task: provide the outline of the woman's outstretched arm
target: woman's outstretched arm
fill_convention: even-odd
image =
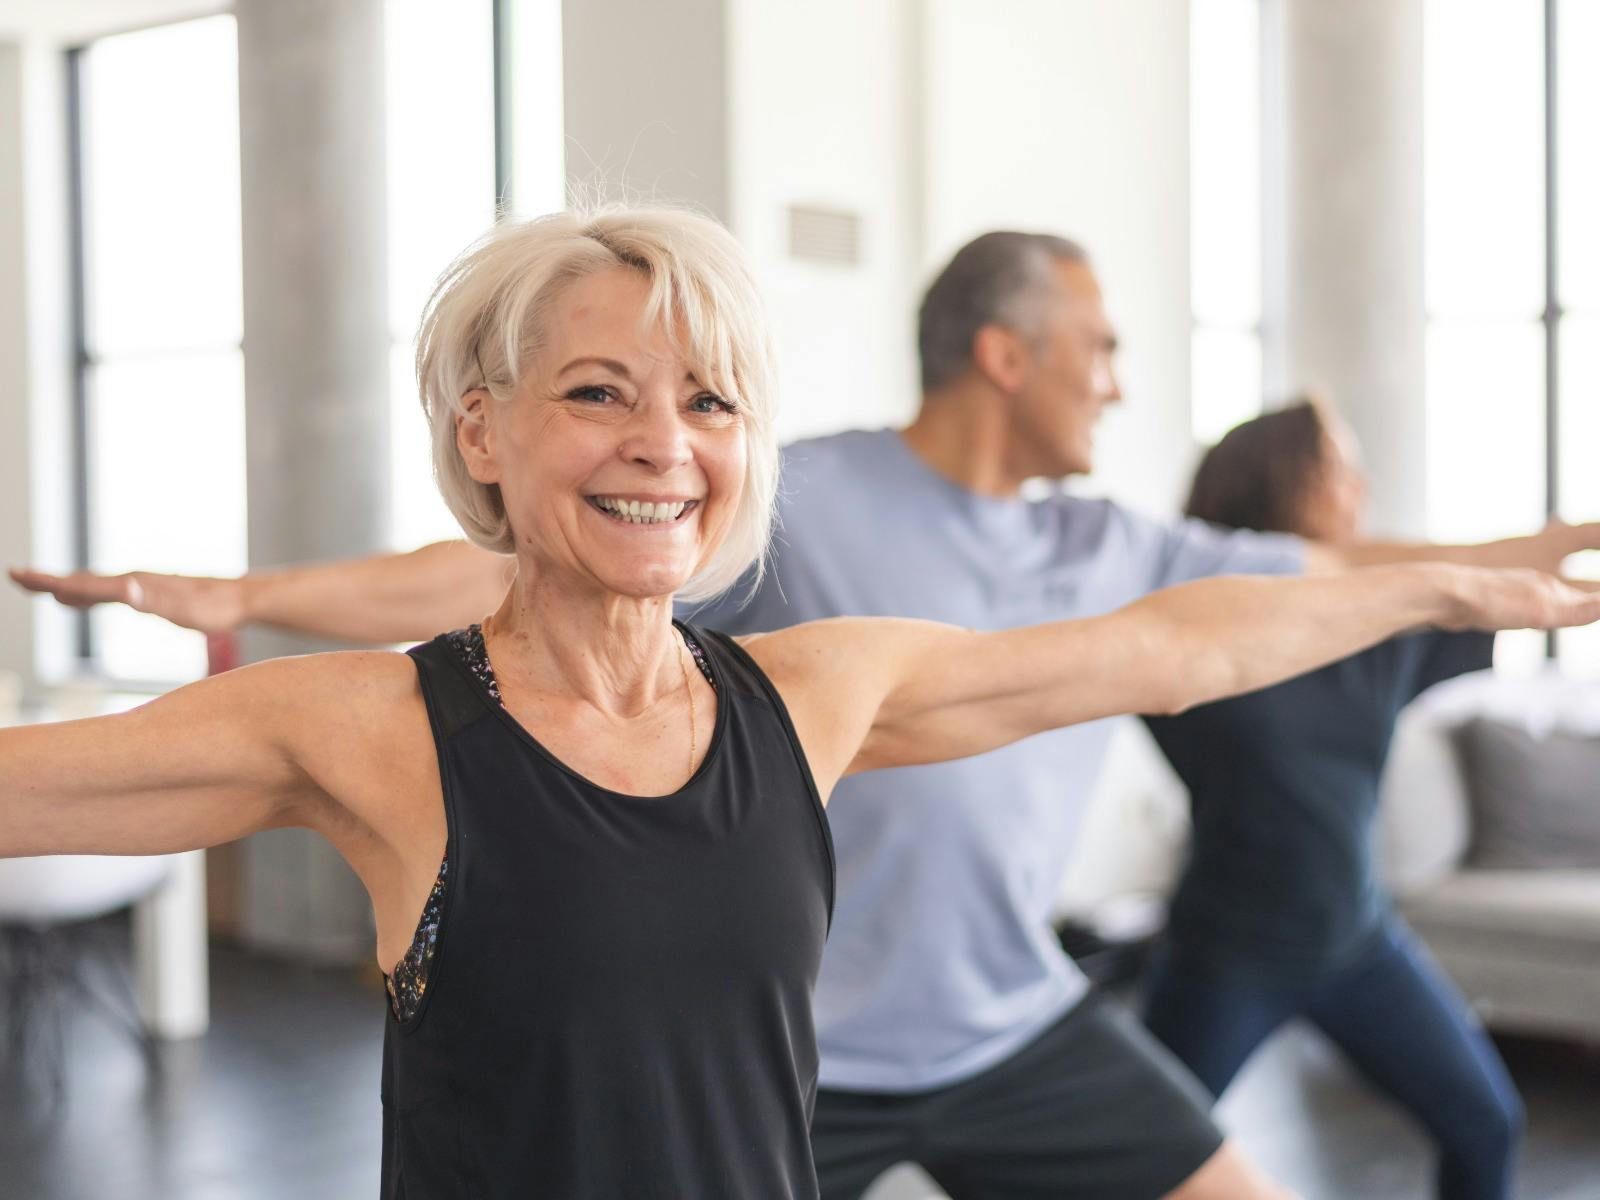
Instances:
[[[1417,564],[1298,579],[1223,577],[1169,588],[1104,616],[991,632],[975,632],[929,622],[859,618],[813,623],[748,639],[748,648],[786,695],[820,786],[857,771],[955,759],[990,750],[1045,730],[1123,713],[1173,713],[1208,701],[1261,688],[1359,651],[1404,630],[1427,626],[1490,629],[1570,626],[1600,620],[1600,597],[1538,572]]]
[[[1472,544],[1411,543],[1374,540],[1341,544],[1312,542],[1307,544],[1307,566],[1314,571],[1329,571],[1372,566],[1425,561],[1445,562],[1480,567],[1525,567],[1556,573],[1567,558],[1582,552],[1600,549],[1600,522],[1566,523],[1556,518],[1537,533]]]
[[[412,552],[252,572],[239,578],[213,578],[138,572],[116,575],[77,572],[63,576],[17,567],[9,572],[16,584],[75,607],[119,602],[180,625],[210,633],[230,632],[248,625],[263,625],[355,642],[390,643],[426,640],[439,632],[471,624],[499,605],[514,570],[513,560],[459,540],[430,544]]]
[[[388,694],[414,688],[414,672],[403,656],[363,653],[274,660],[192,684],[126,713],[92,719],[0,729],[0,858],[65,853],[155,854],[207,847],[270,828],[301,824],[334,835],[351,815],[333,800],[363,768],[382,773],[384,757],[371,731],[378,715],[395,704]]]

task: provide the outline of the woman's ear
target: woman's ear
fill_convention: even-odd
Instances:
[[[484,388],[474,388],[462,395],[463,414],[456,418],[456,444],[469,475],[476,482],[490,484],[499,482],[498,469],[492,454],[492,436],[488,419],[491,396]]]

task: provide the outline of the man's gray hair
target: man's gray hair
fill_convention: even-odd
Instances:
[[[922,390],[926,393],[942,388],[960,376],[971,363],[974,338],[983,325],[999,325],[1028,337],[1037,336],[1041,307],[1054,285],[1049,266],[1055,261],[1088,262],[1086,251],[1074,241],[1050,234],[995,230],[981,235],[961,248],[927,289],[919,309],[918,340]]]

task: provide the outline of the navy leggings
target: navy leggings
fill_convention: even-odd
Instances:
[[[1440,1151],[1436,1191],[1441,1200],[1502,1200],[1509,1197],[1523,1117],[1520,1099],[1501,1059],[1468,1004],[1407,927],[1397,921],[1389,926],[1379,947],[1353,965],[1309,984],[1260,986],[1224,979],[1181,964],[1168,949],[1158,953],[1149,977],[1145,1016],[1149,1028],[1219,1097],[1250,1055],[1274,1030],[1293,1017],[1305,1017],[1331,1039],[1375,1088],[1396,1100],[1426,1129]]]

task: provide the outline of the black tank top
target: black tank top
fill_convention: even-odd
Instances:
[[[450,872],[426,994],[408,1021],[388,1017],[384,1047],[382,1196],[387,1199],[696,1200],[816,1197],[808,1134],[818,1064],[810,1003],[831,912],[834,856],[822,807],[784,706],[760,668],[729,638],[695,632],[717,682],[717,717],[707,753],[692,779],[671,796],[646,798],[611,792],[561,764],[497,704],[443,636],[413,650],[439,758],[447,822]]]

